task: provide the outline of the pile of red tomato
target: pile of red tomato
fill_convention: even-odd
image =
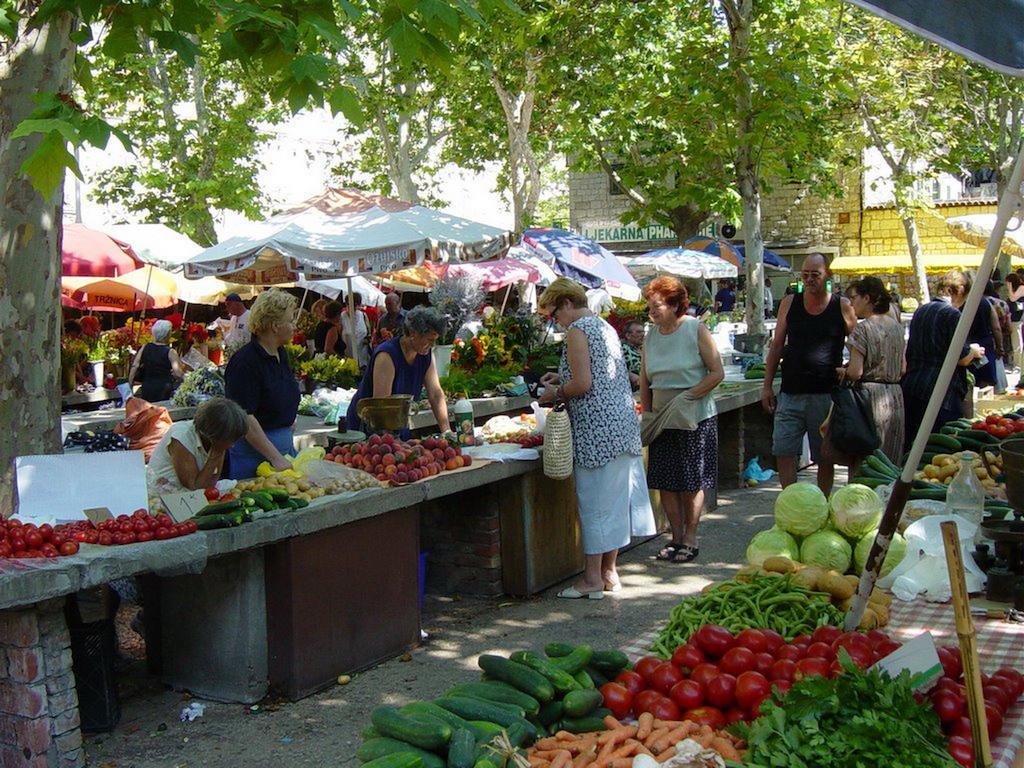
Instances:
[[[1020,418],[1013,419],[1001,416],[997,414],[991,414],[983,420],[976,421],[971,425],[971,429],[983,431],[999,439],[1004,439],[1014,434],[1024,432],[1024,419]]]
[[[38,526],[31,523],[23,523],[15,518],[0,521],[0,558],[52,558],[77,554],[81,543],[97,544],[105,546],[120,545],[156,540],[165,540],[193,533],[198,529],[195,521],[176,523],[166,514],[151,515],[143,508],[130,515],[123,515],[100,522],[98,526],[87,520],[53,526],[46,524]]]
[[[937,650],[943,669],[943,675],[928,697],[942,724],[944,731],[949,737],[949,752],[960,765],[974,766],[972,735],[966,702],[965,687],[962,682],[962,664],[958,647],[942,647]],[[995,739],[1001,732],[1007,711],[1024,694],[1024,675],[1014,669],[1000,669],[990,676],[982,673],[983,698],[985,702],[987,728],[990,739]]]

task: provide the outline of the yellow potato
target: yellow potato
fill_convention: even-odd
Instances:
[[[855,590],[854,586],[841,575],[833,571],[829,571],[818,581],[819,589],[822,591],[828,592],[834,600],[844,600],[850,597],[854,594]]]
[[[814,591],[818,591],[818,583],[820,578],[824,573],[822,569],[813,566],[809,566],[802,569],[793,576],[793,584]]]
[[[939,477],[942,469],[939,465],[933,464],[929,464],[924,467],[923,473],[926,478],[933,479]]]
[[[886,607],[890,606],[893,598],[884,591],[874,588],[869,596],[868,601],[870,603],[879,604]]]
[[[861,620],[858,626],[858,629],[863,630],[870,630],[878,628],[883,625],[879,621],[879,617],[871,607],[865,608],[865,610]]]
[[[798,563],[787,557],[783,556],[773,556],[765,559],[763,565],[765,570],[784,574],[798,572],[804,564]]]

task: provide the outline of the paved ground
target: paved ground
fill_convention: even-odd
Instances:
[[[88,763],[95,768],[236,768],[240,765],[303,768],[356,765],[353,755],[372,708],[382,703],[403,704],[411,700],[437,696],[453,684],[477,679],[475,660],[479,653],[538,648],[548,641],[586,642],[597,648],[615,648],[660,623],[680,597],[697,592],[710,581],[723,579],[741,567],[746,543],[754,532],[768,527],[778,485],[773,482],[759,488],[721,493],[719,510],[705,517],[701,529],[699,562],[672,566],[651,559],[665,539],[651,541],[630,551],[620,559],[624,590],[600,602],[556,600],[556,587],[533,599],[517,601],[428,596],[423,625],[431,638],[406,661],[393,660],[356,676],[348,686],[338,686],[296,703],[265,702],[253,710],[241,705],[207,704],[204,716],[191,723],[179,723],[178,714],[189,701],[186,694],[167,690],[156,681],[137,676],[124,680],[121,723],[113,733],[87,739]]]

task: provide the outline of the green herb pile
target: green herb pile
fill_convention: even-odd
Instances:
[[[956,765],[949,756],[937,716],[928,704],[915,701],[907,671],[894,678],[878,671],[863,672],[843,650],[840,655],[845,672],[835,678],[809,677],[795,683],[781,702],[777,698],[762,705],[762,716],[749,725],[737,725],[734,731],[748,742],[743,764],[749,768],[945,768]]]
[[[830,603],[830,597],[827,593],[811,591],[794,583],[790,576],[755,576],[745,583],[730,581],[718,585],[702,595],[685,599],[672,609],[668,621],[659,633],[651,648],[658,655],[668,659],[679,645],[684,645],[695,631],[705,624],[720,625],[735,633],[750,628],[771,629],[782,635],[787,641],[801,634],[808,634],[821,625],[842,625],[844,613]]]

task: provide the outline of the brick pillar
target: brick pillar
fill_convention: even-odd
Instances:
[[[500,508],[495,490],[504,484],[498,483],[467,490],[438,500],[425,502],[421,506],[421,547],[429,554],[427,570],[427,586],[431,591],[483,595],[498,595],[503,593],[502,581]]]
[[[86,765],[79,722],[78,701],[72,667],[70,636],[63,613],[64,599],[57,599],[39,603],[26,609],[0,611],[0,764],[5,768],[79,768]]]

